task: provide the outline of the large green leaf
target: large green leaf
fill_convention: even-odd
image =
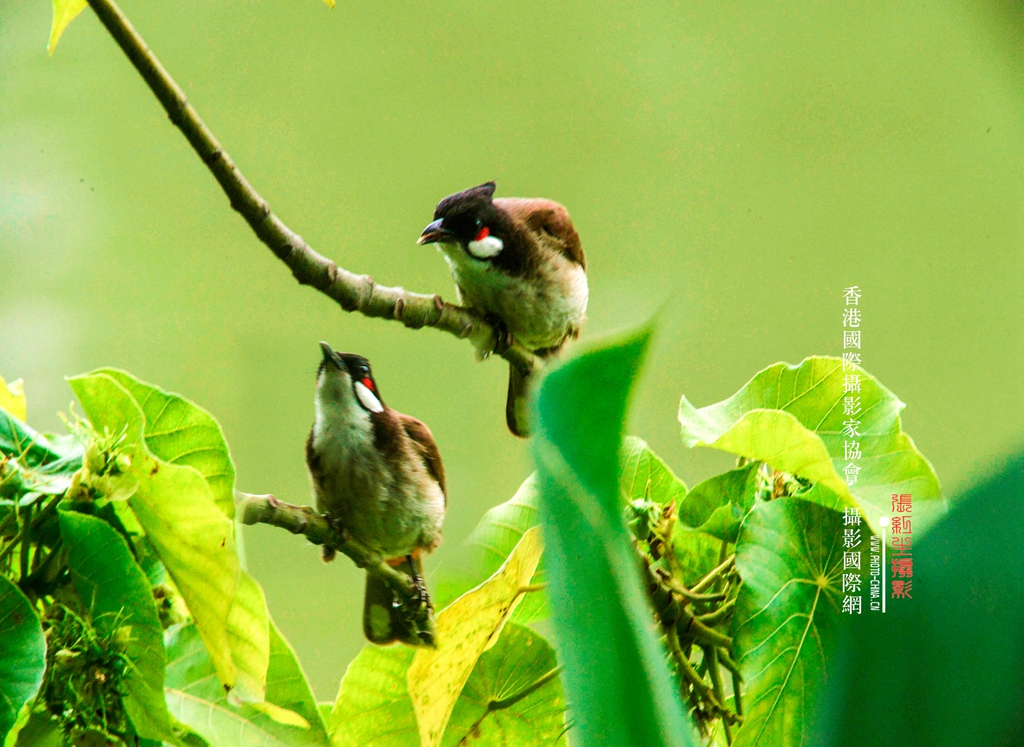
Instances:
[[[0,454],[13,458],[24,480],[23,492],[34,491],[56,495],[64,492],[70,484],[71,476],[81,468],[84,451],[82,444],[70,435],[58,436],[39,433],[0,407]]]
[[[539,510],[535,475],[531,475],[522,484],[512,498],[488,511],[464,543],[439,571],[434,596],[439,606],[445,606],[466,591],[480,584],[496,572],[518,543],[525,532],[539,523]],[[534,592],[525,597],[513,613],[512,620],[524,624],[542,619],[548,616],[545,592]],[[545,583],[543,556],[530,585]]]
[[[150,453],[144,438],[145,418],[135,399],[120,383],[107,374],[89,374],[68,380],[94,426],[116,432],[125,431],[125,446],[132,454],[131,474],[138,480],[138,487],[129,500],[130,507],[182,595],[207,646],[222,683],[234,688],[232,695],[238,699],[256,702],[263,700],[269,653],[267,613],[261,589],[241,568],[233,536],[233,523],[216,504],[212,492],[203,475],[191,466],[170,463]]]
[[[687,495],[680,505],[678,514],[680,521],[688,526],[720,539],[735,543],[743,517],[754,506],[760,462],[753,462],[743,467],[715,476],[696,485]]]
[[[549,745],[564,744],[563,736],[566,729],[566,705],[554,650],[543,638],[528,628],[510,623],[503,632],[498,644],[481,656],[454,709],[442,745],[472,744],[481,747],[503,747],[507,745]]]
[[[653,633],[652,612],[642,590],[637,561],[623,520],[619,485],[621,448],[628,398],[649,341],[651,331],[646,328],[584,351],[547,374],[540,386],[537,401],[538,427],[533,450],[538,467],[550,599],[564,673],[564,682],[580,744],[640,745],[645,746],[698,744],[686,719],[662,649]]]
[[[139,735],[145,739],[173,741],[170,721],[163,694],[165,666],[162,629],[148,581],[125,541],[118,532],[101,519],[64,509],[59,512],[60,531],[68,554],[68,563],[76,589],[98,632],[106,637],[127,629],[125,653],[132,664],[126,675],[125,710]]]
[[[798,498],[786,498],[757,504],[746,517],[736,547],[736,564],[743,581],[732,623],[736,656],[744,676],[743,708],[745,720],[734,741],[735,747],[802,747],[809,744],[809,730],[814,700],[824,681],[828,656],[839,620],[839,594],[842,569],[842,514]]]
[[[565,702],[553,651],[543,638],[527,628],[509,622],[495,645],[481,656],[456,704],[442,741],[442,747],[471,744],[475,747],[538,747],[564,743]],[[407,672],[415,651],[406,647],[381,647],[367,645],[349,666],[342,683],[330,722],[335,747],[420,747],[416,717],[407,688]]]
[[[812,743],[848,747],[897,742],[904,747],[1018,746],[1024,744],[1024,568],[1024,454],[1019,453],[952,504],[956,507],[914,550],[911,599],[889,599],[886,614],[877,613],[848,620],[823,699],[823,717]]]
[[[46,644],[40,621],[30,603],[15,585],[5,577],[0,576],[0,745],[15,723],[22,707],[35,696],[41,684],[45,667]]]
[[[437,616],[436,647],[418,649],[408,672],[408,689],[416,712],[422,747],[437,747],[457,701],[481,654],[494,645],[516,605],[523,599],[523,590],[535,573],[543,549],[539,527],[533,527],[526,532],[502,566],[483,584],[461,596]]]
[[[623,445],[623,466],[620,479],[620,486],[627,500],[647,499],[662,505],[674,501],[678,507],[687,494],[687,487],[657,455],[651,450],[646,442],[639,438],[630,436],[625,439]]]
[[[144,438],[149,451],[158,458],[173,464],[193,467],[203,476],[209,485],[216,503],[229,518],[234,518],[234,493],[235,471],[228,447],[218,421],[204,409],[177,394],[168,393],[153,385],[140,381],[126,372],[116,369],[101,369],[93,373],[106,374],[122,385],[137,402],[145,418]]]
[[[697,410],[683,396],[678,414],[687,446],[709,446],[745,457],[765,461],[777,470],[791,473],[823,485],[841,497],[846,505],[859,507],[874,532],[880,534],[879,517],[890,514],[892,493],[912,493],[916,532],[921,534],[945,512],[945,503],[933,468],[903,431],[899,414],[906,405],[863,369],[844,371],[841,359],[811,356],[796,366],[778,363],[760,372],[735,395],[722,402]],[[844,415],[844,378],[848,375],[859,375],[860,392],[848,394],[859,398],[860,411],[856,416]],[[859,441],[861,458],[854,460],[844,458],[844,441]],[[845,421],[860,419],[859,438],[843,436]],[[852,486],[840,474],[851,462],[861,470]]]
[[[307,680],[292,649],[274,625],[270,626],[270,662],[267,675],[266,703],[276,707],[272,710],[248,704],[234,706],[228,700],[201,638],[193,624],[174,627],[166,633],[166,642],[169,660],[167,670],[167,700],[173,714],[217,747],[239,747],[251,745],[286,745],[290,747],[323,747],[330,744],[326,729]]]

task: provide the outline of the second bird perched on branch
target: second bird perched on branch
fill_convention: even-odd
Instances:
[[[444,473],[441,457],[429,428],[416,418],[395,411],[383,403],[368,362],[363,356],[336,352],[325,342],[321,342],[322,357],[317,376],[314,423],[307,442],[306,455],[316,507],[336,526],[338,532],[410,575],[419,594],[415,610],[397,596],[384,577],[371,571],[367,575],[363,619],[364,633],[371,642],[382,644],[398,641],[411,645],[434,645],[432,606],[422,576],[422,557],[439,546],[447,502]],[[335,552],[325,549],[324,560],[331,560]]]
[[[588,296],[585,255],[566,208],[558,203],[547,199],[493,198],[496,184],[491,182],[446,197],[436,207],[433,221],[421,233],[419,244],[435,243],[446,258],[454,278],[459,302],[485,318],[497,331],[496,351],[510,344],[513,338],[543,359],[557,352],[566,342],[577,337],[585,318]],[[528,378],[511,364],[505,416],[510,431],[519,437],[528,435],[527,410]]]

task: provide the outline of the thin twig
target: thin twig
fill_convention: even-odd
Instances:
[[[691,591],[694,593],[699,593],[713,584],[723,573],[731,568],[735,561],[735,554],[729,556],[715,568],[702,578],[698,583],[694,585]]]
[[[466,309],[444,302],[439,295],[415,294],[402,288],[378,285],[370,276],[351,273],[313,250],[306,241],[281,221],[263,198],[250,184],[187,99],[183,92],[113,0],[88,0],[96,14],[164,107],[172,123],[179,128],[194,150],[214,176],[229,199],[232,208],[243,217],[261,241],[288,266],[299,283],[313,287],[339,303],[345,311],[357,311],[367,316],[396,320],[413,329],[429,326],[446,331],[460,338],[470,337],[478,349],[490,349],[496,337],[493,327]],[[536,366],[536,358],[520,344],[514,343],[499,354],[526,375]]]
[[[722,593],[706,594],[698,594],[688,589],[673,577],[669,576],[659,576],[660,579],[669,589],[690,601],[704,602],[719,601],[726,599],[726,594]]]
[[[717,701],[724,706],[726,702],[717,655],[717,649],[713,646],[704,646],[702,649],[709,674],[711,678],[714,693]],[[728,745],[732,745],[732,737],[728,718],[723,718],[722,723]]]

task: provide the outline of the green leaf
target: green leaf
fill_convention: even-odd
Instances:
[[[407,673],[416,651],[410,647],[366,645],[349,665],[343,678],[328,724],[334,747],[420,747],[416,715],[408,692]]]
[[[960,747],[964,745],[1024,745],[1024,676],[1024,647],[1021,640],[1024,629],[1024,510],[1024,454],[1019,453],[953,502],[954,508],[914,549],[911,599],[888,599],[887,611],[849,619],[823,697],[821,721],[812,743],[841,747],[858,747],[878,743],[880,735],[897,734],[900,747]]]
[[[495,646],[481,656],[452,713],[442,744],[451,747],[470,743],[476,747],[532,746],[564,744],[566,705],[555,653],[543,638],[528,628],[510,623]]]
[[[514,608],[522,599],[523,589],[534,575],[543,550],[539,526],[527,531],[499,570],[483,584],[463,595],[440,613],[437,618],[436,648],[418,648],[408,672],[408,687],[417,717],[422,747],[438,747],[456,703],[481,654],[495,644]]]
[[[317,702],[317,709],[323,721],[327,725],[330,721],[330,717],[334,706],[334,702]]]
[[[689,526],[722,540],[735,543],[742,519],[754,504],[755,499],[760,462],[753,462],[739,469],[732,470],[699,483],[687,495],[680,505],[678,513],[680,521]]]
[[[31,704],[23,708],[19,717],[19,721],[8,734],[6,739],[2,744],[6,747],[64,747],[64,735],[59,720],[53,717],[47,710],[40,708],[31,708]],[[23,724],[22,718],[26,719]]]
[[[694,585],[708,573],[720,564],[722,543],[721,539],[700,529],[691,529],[677,522],[672,535],[672,545],[682,582],[688,586]]]
[[[442,608],[468,590],[485,581],[497,571],[528,529],[539,525],[539,511],[535,474],[525,480],[512,498],[488,511],[454,556],[439,569],[434,598]],[[528,594],[516,608],[511,620],[524,624],[546,618],[549,614],[544,591]],[[545,583],[543,556],[529,584],[533,585]]]
[[[140,381],[126,372],[116,369],[101,369],[93,373],[108,375],[123,386],[137,403],[145,418],[144,438],[149,451],[157,457],[172,464],[193,467],[204,477],[213,493],[214,500],[229,519],[234,517],[234,495],[235,471],[228,447],[218,421],[204,409],[177,394],[168,393],[153,385]]]
[[[193,466],[171,464],[149,452],[144,438],[145,418],[135,399],[121,384],[107,374],[89,374],[68,380],[94,426],[116,432],[125,429],[125,448],[133,449],[131,474],[138,478],[138,486],[128,504],[178,588],[207,646],[222,683],[234,689],[231,695],[240,700],[256,702],[263,700],[269,654],[267,613],[261,589],[241,568],[233,536],[233,523],[216,504],[208,483]]]
[[[75,587],[97,630],[106,637],[127,629],[125,653],[133,665],[126,675],[125,710],[140,737],[146,739],[174,741],[169,717],[163,695],[165,664],[162,629],[148,581],[124,539],[103,520],[61,508],[59,512],[60,531],[68,554],[68,561]]]
[[[678,517],[689,527],[698,528],[707,522],[717,510],[732,502],[744,515],[754,504],[757,481],[757,473],[760,463],[752,462],[744,467],[726,472],[699,483],[687,494],[686,498],[679,506]]]
[[[47,50],[52,55],[65,29],[87,6],[87,0],[52,0],[53,13],[51,30]]]
[[[559,677],[554,673],[556,664],[554,651],[540,636],[526,628],[510,622],[495,645],[480,657],[456,704],[442,741],[443,747],[472,744],[476,747],[537,747],[564,743],[565,702]],[[367,645],[350,665],[344,677],[330,722],[335,747],[420,747],[416,718],[407,688],[407,671],[415,653],[407,647],[380,647]]]
[[[685,716],[662,648],[654,636],[651,610],[642,590],[637,562],[622,516],[619,482],[623,426],[630,392],[649,342],[651,329],[645,328],[589,349],[550,371],[541,383],[537,399],[538,427],[532,448],[539,475],[550,601],[564,671],[564,680],[579,743],[625,746],[694,745],[698,743]]]
[[[743,705],[745,721],[736,736],[734,747],[801,747],[807,744],[814,699],[822,685],[840,614],[839,592],[842,569],[842,514],[796,497],[758,503],[745,519],[736,548],[736,564],[743,582],[737,601],[732,626],[736,657],[744,677]]]
[[[169,660],[166,679],[168,704],[175,716],[217,747],[231,747],[256,744],[296,747],[324,747],[331,742],[307,680],[293,650],[271,622],[270,631],[271,656],[267,677],[266,704],[232,705],[225,694],[202,640],[193,624],[178,626],[167,631],[166,642]]]
[[[840,358],[810,357],[797,366],[780,363],[761,371],[734,396],[722,402],[697,410],[683,396],[678,413],[686,446],[709,446],[748,458],[765,461],[777,470],[798,475],[828,488],[843,499],[845,505],[858,507],[874,533],[880,534],[879,518],[890,513],[892,493],[912,493],[915,504],[915,532],[922,533],[945,512],[945,503],[933,468],[903,431],[899,414],[906,405],[864,370],[844,371]],[[853,462],[861,468],[855,484],[849,486],[840,474],[851,460],[844,459],[844,422],[854,418],[843,414],[844,378],[848,374],[860,376],[860,438],[861,458]]]
[[[0,407],[0,455],[11,456],[16,462],[24,482],[22,492],[40,492],[53,495],[61,494],[69,487],[72,474],[81,469],[84,447],[70,435],[56,436],[39,433]]]
[[[686,485],[672,471],[649,447],[646,442],[639,438],[630,436],[625,439],[622,450],[624,463],[620,479],[620,486],[627,500],[647,499],[664,506],[673,500],[679,506],[687,494]]]
[[[0,744],[14,725],[23,706],[35,696],[41,684],[45,667],[46,644],[41,624],[30,602],[12,582],[0,575]]]

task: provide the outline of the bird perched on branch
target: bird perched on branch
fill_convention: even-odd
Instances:
[[[565,206],[547,199],[493,198],[496,186],[493,181],[444,198],[435,209],[433,221],[422,231],[419,244],[436,244],[450,266],[460,303],[487,319],[498,331],[493,350],[483,351],[484,355],[505,350],[514,339],[543,359],[558,351],[568,340],[577,338],[585,316],[588,299],[585,254]],[[526,400],[528,379],[511,365],[505,417],[511,433],[524,437],[528,432]]]
[[[317,375],[314,422],[307,441],[306,456],[316,506],[343,535],[385,558],[388,564],[402,569],[412,578],[418,592],[418,609],[409,609],[380,574],[367,573],[363,620],[364,633],[371,642],[383,644],[398,640],[410,645],[433,645],[432,607],[422,576],[422,558],[439,546],[447,498],[442,460],[429,428],[416,418],[397,412],[384,404],[366,358],[357,355],[337,352],[321,341],[322,358]],[[325,562],[333,559],[334,551],[324,550]]]

